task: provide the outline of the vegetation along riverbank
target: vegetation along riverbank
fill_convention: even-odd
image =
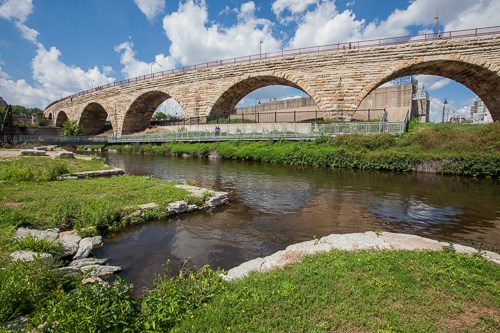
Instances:
[[[206,157],[213,155],[227,159],[252,160],[273,163],[319,167],[371,169],[390,170],[405,172],[413,171],[460,175],[496,177],[500,177],[500,124],[477,125],[467,124],[417,124],[410,125],[410,131],[400,137],[384,134],[367,136],[349,135],[333,137],[323,137],[311,142],[272,141],[258,142],[178,143],[167,143],[159,145],[140,145],[110,146],[109,148],[119,152],[182,156],[186,154],[196,157]]]
[[[457,254],[452,247],[443,252],[369,251],[346,252],[337,250],[304,258],[298,263],[264,274],[252,274],[241,280],[229,282],[219,279],[220,272],[207,266],[196,272],[183,269],[175,278],[159,277],[151,290],[139,299],[132,297],[131,286],[119,279],[111,283],[81,283],[88,273],[66,273],[58,268],[64,264],[58,244],[32,239],[17,241],[10,238],[18,227],[80,229],[82,236],[106,230],[116,230],[142,220],[122,219],[141,203],[153,202],[163,205],[179,199],[194,200],[187,191],[174,187],[174,183],[148,177],[123,176],[108,178],[55,181],[63,173],[106,168],[99,160],[62,160],[45,157],[0,159],[0,184],[2,188],[0,222],[0,331],[30,331],[36,328],[38,332],[196,332],[315,331],[319,332],[340,331],[370,332],[379,330],[394,331],[476,331],[495,332],[499,325],[500,293],[498,286],[500,279],[500,267],[487,261],[479,255]],[[35,259],[31,262],[14,261],[8,256],[11,251],[20,249],[48,252],[55,255],[56,260]]]

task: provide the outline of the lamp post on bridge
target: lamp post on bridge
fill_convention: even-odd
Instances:
[[[157,63],[153,62],[151,64],[151,71],[150,72],[152,77],[153,73],[153,65]]]
[[[260,104],[261,104],[260,98],[256,98],[255,100],[254,113],[258,112],[257,111],[257,105]]]
[[[262,58],[262,44],[263,42],[262,37],[259,42],[259,57],[261,61]]]

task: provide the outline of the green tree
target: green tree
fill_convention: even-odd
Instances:
[[[76,120],[69,120],[69,119],[64,122],[62,129],[62,134],[65,136],[77,136],[82,134],[83,130],[81,126],[79,126]]]
[[[167,120],[171,117],[170,116],[165,114],[166,113],[161,112],[157,112],[153,114],[153,120]]]

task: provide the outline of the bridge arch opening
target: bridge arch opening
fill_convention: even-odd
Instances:
[[[172,97],[166,93],[159,91],[151,91],[143,94],[136,98],[129,108],[125,116],[122,130],[122,134],[130,134],[143,131],[151,126],[151,122],[155,113],[163,113],[168,116],[169,115],[177,117],[182,117],[183,113],[182,109]]]
[[[53,118],[52,113],[49,113],[47,118],[50,124],[52,125],[53,121]]]
[[[274,112],[279,112],[283,113],[288,110],[288,105],[296,104],[301,107],[307,103],[309,108],[316,109],[314,102],[305,89],[290,80],[284,78],[273,76],[257,76],[248,78],[238,82],[225,91],[217,100],[213,106],[209,115],[209,119],[232,117],[238,118],[240,116],[249,120],[253,119],[251,114],[258,113],[265,116],[265,112],[272,112],[275,118]],[[290,100],[285,104],[283,100]],[[293,98],[295,103],[290,102]]]
[[[369,96],[377,87],[390,85],[403,77],[415,77],[422,82],[436,77],[443,82],[447,79],[452,80],[455,88],[459,90],[461,86],[465,87],[465,91],[470,92],[465,98],[459,98],[458,105],[462,101],[467,100],[472,104],[473,95],[477,96],[481,102],[488,109],[493,121],[500,120],[500,76],[494,71],[482,66],[467,62],[456,60],[433,60],[413,64],[395,70],[391,73],[381,77],[362,91],[356,100],[358,108],[366,107]],[[444,97],[433,97],[432,90],[430,95],[431,111],[431,121],[442,121],[442,114],[440,119],[432,118],[432,103],[439,104],[437,100],[441,101],[445,108],[449,107],[449,101],[444,104]],[[420,95],[426,91],[417,90],[413,92],[414,102],[424,99],[426,96]],[[445,121],[450,121],[450,117],[445,117]],[[455,105],[454,109],[461,106]]]
[[[62,127],[67,120],[69,119],[65,111],[59,111],[56,117],[56,120],[55,125],[58,127]]]
[[[108,114],[102,105],[96,102],[92,102],[87,105],[84,109],[81,115],[79,123],[82,129],[84,135],[95,135],[100,134],[104,132],[108,129],[109,125],[107,125]]]

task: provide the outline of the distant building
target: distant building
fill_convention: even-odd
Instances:
[[[403,121],[408,113],[409,119],[418,119],[422,122],[429,122],[430,104],[429,95],[422,90],[415,78],[410,77],[394,81],[393,85],[380,87],[371,92],[361,103],[356,112],[348,117],[352,120],[375,120],[379,119],[383,116],[384,110],[387,110],[388,116],[388,121]],[[296,98],[263,102],[258,99],[255,101],[255,105],[236,109],[236,114],[251,114],[256,112],[265,113],[267,112],[288,113],[289,118],[302,122],[302,117],[306,117],[305,112],[317,112],[318,108],[311,97]],[[282,114],[280,120],[286,119]],[[251,115],[248,119],[255,119]]]
[[[0,99],[0,107],[3,107],[4,108],[8,106],[8,104],[1,96]]]
[[[471,106],[471,116],[473,123],[491,123],[494,121],[493,120],[489,111],[485,105],[484,104],[482,100],[477,97],[473,102]]]

